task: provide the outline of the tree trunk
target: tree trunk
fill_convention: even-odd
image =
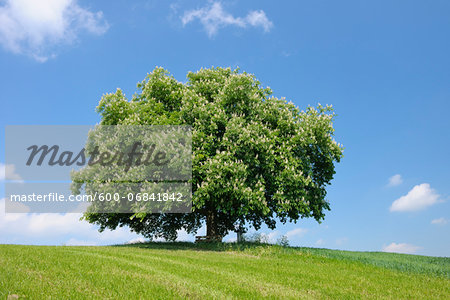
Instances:
[[[218,236],[217,229],[217,225],[215,215],[215,211],[211,209],[212,210],[208,210],[206,214],[206,221],[207,231],[206,235],[209,237],[216,237]]]
[[[242,232],[240,229],[237,231],[237,243],[241,243],[243,241]]]
[[[243,232],[243,227],[240,223],[235,226],[237,235],[237,243],[240,243],[244,241]]]

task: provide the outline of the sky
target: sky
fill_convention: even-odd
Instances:
[[[102,95],[121,88],[129,98],[137,91],[136,84],[157,66],[165,67],[178,81],[185,81],[187,72],[213,66],[237,67],[256,76],[264,86],[271,86],[276,97],[284,97],[302,109],[309,105],[332,104],[337,115],[334,123],[336,140],[345,147],[343,160],[336,166],[335,178],[327,190],[331,209],[321,224],[305,218],[296,223],[279,224],[276,230],[260,229],[271,243],[286,234],[291,245],[362,251],[384,251],[450,257],[450,117],[450,1],[287,1],[280,3],[268,1],[137,1],[15,0],[0,2],[0,43],[1,125],[74,125],[97,124],[100,119],[94,110]],[[144,240],[126,228],[100,233],[95,226],[79,219],[79,214],[5,214],[2,199],[0,205],[0,243],[60,245],[103,245]],[[5,133],[0,130],[0,181],[4,181],[6,171],[14,174],[14,166],[5,165]],[[178,239],[193,241],[193,237],[181,231]],[[0,184],[0,199],[4,198],[4,185]],[[232,242],[236,235],[230,234],[224,240]]]

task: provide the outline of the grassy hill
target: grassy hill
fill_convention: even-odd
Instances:
[[[308,298],[367,298],[450,299],[450,258],[442,258],[384,253],[353,252],[308,248],[285,248],[278,246],[259,244],[207,244],[199,245],[188,243],[150,243],[144,244],[101,247],[0,245],[0,299],[23,297],[30,299],[53,298],[121,298],[125,299],[208,298],[290,298],[295,299]]]

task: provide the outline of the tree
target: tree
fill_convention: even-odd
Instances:
[[[226,68],[202,69],[195,73],[189,71],[186,83],[178,82],[163,68],[155,68],[138,86],[138,91],[129,102],[121,90],[103,96],[96,110],[101,116],[101,125],[192,125],[192,181],[193,203],[192,214],[140,214],[88,213],[83,216],[87,221],[100,225],[100,230],[127,225],[134,231],[150,238],[162,237],[171,240],[176,238],[178,230],[182,229],[195,234],[206,220],[207,236],[223,236],[238,227],[244,230],[251,226],[258,230],[263,223],[274,230],[277,219],[284,223],[310,217],[320,222],[330,208],[329,202],[325,199],[327,186],[333,178],[335,162],[339,162],[342,156],[343,148],[332,138],[334,130],[332,124],[334,114],[331,106],[308,107],[302,112],[292,103],[271,96],[271,89],[261,87],[260,83],[253,75]],[[76,191],[82,189],[78,184]]]

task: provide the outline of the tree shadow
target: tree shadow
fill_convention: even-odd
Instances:
[[[114,245],[111,246],[113,247],[140,248],[141,249],[166,250],[174,250],[215,251],[219,252],[226,251],[241,251],[258,248],[265,247],[280,247],[280,246],[269,244],[264,243],[248,242],[237,243],[217,242],[202,242],[198,243],[190,242],[146,242],[144,243],[124,244]]]

